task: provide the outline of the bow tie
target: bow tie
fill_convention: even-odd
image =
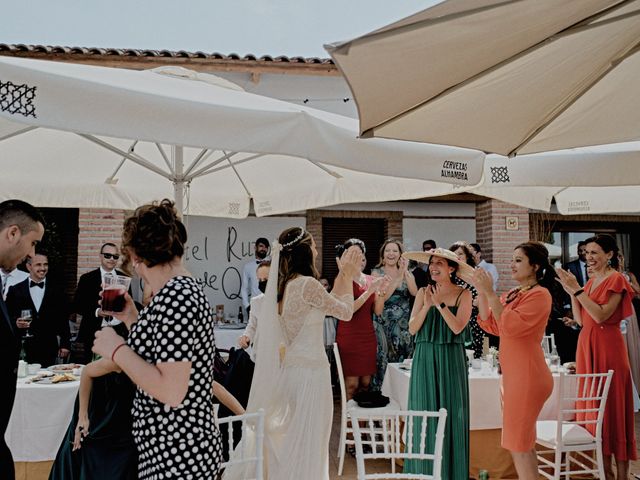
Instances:
[[[45,284],[45,282],[43,281],[38,283],[31,280],[29,285],[31,289],[32,288],[35,287],[44,288]]]

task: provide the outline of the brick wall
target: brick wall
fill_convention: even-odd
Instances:
[[[482,248],[484,257],[487,261],[495,264],[500,275],[498,289],[499,294],[517,285],[511,279],[510,264],[514,247],[521,243],[529,240],[529,214],[528,209],[496,200],[487,200],[476,204],[476,240]],[[516,217],[518,221],[518,230],[506,230],[506,217]]]
[[[80,209],[78,220],[78,277],[83,274],[98,267],[100,262],[98,256],[100,246],[106,242],[112,242],[119,246],[121,241],[122,229],[126,213],[124,210],[102,209]]]

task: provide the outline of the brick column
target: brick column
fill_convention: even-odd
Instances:
[[[119,247],[121,242],[122,230],[126,212],[124,210],[102,209],[79,209],[79,213],[78,226],[79,230],[78,237],[78,277],[83,274],[98,267],[99,263],[98,255],[100,246],[104,243],[109,242],[115,243]]]
[[[529,216],[528,209],[510,204],[497,200],[490,199],[476,204],[476,241],[482,248],[485,260],[492,263],[498,268],[499,277],[498,293],[502,293],[517,285],[511,278],[510,264],[514,247],[529,240]],[[507,217],[517,219],[518,225],[517,230],[507,230]]]

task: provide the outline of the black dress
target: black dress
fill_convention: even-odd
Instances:
[[[140,312],[137,323],[133,325],[128,341],[129,346],[151,364],[191,361],[190,380],[186,396],[180,406],[173,408],[155,399],[139,388],[136,392],[133,410],[133,435],[139,454],[139,479],[168,479],[191,480],[216,478],[222,456],[220,436],[214,422],[212,394],[213,371],[212,367],[215,351],[212,310],[199,283],[191,277],[178,276],[171,279],[153,298],[150,304]]]
[[[138,454],[133,440],[131,410],[136,387],[124,373],[111,373],[94,379],[88,409],[90,423],[88,436],[83,440],[81,448],[73,453],[72,448],[78,416],[79,400],[76,398],[72,419],[58,452],[49,477],[50,480],[111,480],[115,479],[130,480],[137,479]],[[114,327],[118,334],[126,337],[126,328],[122,323]]]

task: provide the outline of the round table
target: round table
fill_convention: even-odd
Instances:
[[[66,382],[55,384],[24,383],[29,377],[18,379],[16,397],[5,437],[15,462],[28,462],[49,461],[54,459],[67,429],[72,415],[75,399],[79,386],[79,381]]]
[[[239,348],[238,343],[238,338],[243,334],[246,324],[240,324],[234,325],[230,324],[223,327],[217,326],[215,327],[214,332],[215,344],[217,348],[227,350],[232,347]]]

